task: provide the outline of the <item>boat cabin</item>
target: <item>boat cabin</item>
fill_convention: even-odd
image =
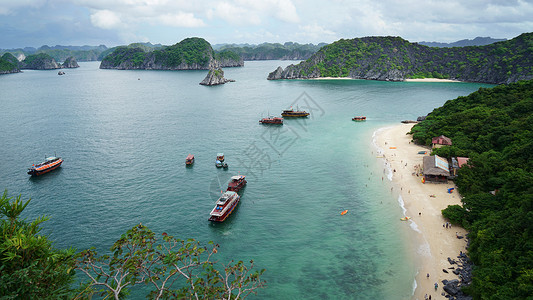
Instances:
[[[193,156],[195,155],[189,154],[186,158],[185,163],[187,164],[185,165],[190,165],[194,164],[195,157]]]

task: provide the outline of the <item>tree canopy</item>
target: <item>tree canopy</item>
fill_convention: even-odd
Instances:
[[[468,252],[475,265],[472,285],[465,290],[478,299],[525,299],[533,295],[533,80],[487,88],[482,88],[468,96],[449,101],[429,114],[425,120],[412,128],[413,139],[419,143],[426,144],[431,143],[431,138],[442,134],[451,138],[454,145],[435,149],[434,153],[443,156],[466,156],[470,158],[467,166],[461,168],[456,182],[459,192],[463,195],[462,206],[455,205],[443,210],[443,215],[455,223],[459,223],[469,230],[470,245]]]

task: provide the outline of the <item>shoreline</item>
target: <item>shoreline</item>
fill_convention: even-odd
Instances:
[[[447,79],[429,78],[420,78],[418,79],[405,79],[402,81],[395,81],[398,82],[431,82],[433,83],[438,82],[459,83],[463,81]],[[307,78],[310,80],[372,80],[370,79],[365,79],[346,77],[318,77],[316,78]]]
[[[424,295],[431,295],[433,299],[448,299],[441,295],[443,288],[442,280],[460,279],[447,268],[452,267],[448,261],[448,257],[455,260],[461,251],[466,252],[466,239],[456,239],[456,233],[464,237],[466,232],[463,228],[455,227],[447,229],[444,225],[447,221],[441,214],[441,210],[449,205],[460,204],[460,196],[452,180],[445,184],[439,183],[422,183],[421,178],[413,174],[416,165],[422,165],[423,155],[417,154],[419,150],[430,153],[431,149],[410,143],[412,137],[406,134],[414,124],[399,124],[394,126],[378,129],[375,133],[375,147],[378,147],[378,159],[392,172],[387,174],[386,178],[391,181],[398,196],[398,203],[407,216],[412,217],[407,222],[398,220],[399,226],[405,223],[411,227],[410,248],[413,252],[414,259],[417,263],[413,294],[412,299],[424,299]],[[456,189],[451,194],[447,193],[447,189],[452,187]],[[434,283],[438,283],[438,290],[434,288]],[[447,269],[450,273],[444,273],[443,269]],[[425,275],[429,273],[429,279]]]

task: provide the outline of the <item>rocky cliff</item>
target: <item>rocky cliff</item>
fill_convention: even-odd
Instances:
[[[100,66],[101,69],[136,69],[159,70],[207,70],[212,66],[222,67],[231,66],[243,66],[242,60],[236,61],[228,58],[220,62],[216,60],[214,51],[209,43],[203,39],[199,38],[188,38],[176,44],[165,48],[148,51],[140,47],[118,47],[110,54],[103,59]]]
[[[20,69],[26,69],[43,70],[60,69],[61,67],[50,55],[42,53],[28,56],[24,60],[20,62]]]
[[[208,73],[207,75],[201,83],[200,81],[200,85],[205,85],[210,86],[224,84],[228,82],[234,82],[235,80],[228,79],[224,78],[224,72],[222,69],[218,68],[211,68]]]
[[[358,79],[368,79],[390,81],[402,81],[408,78],[421,78],[428,77],[453,79],[463,81],[499,84],[533,79],[533,33],[525,33],[513,39],[484,46],[463,47],[455,48],[433,48],[409,42],[398,37],[369,37],[346,40],[342,39],[332,44],[325,46],[310,58],[296,65],[291,65],[284,69],[279,68],[268,75],[268,80],[285,79],[300,79],[324,77],[346,77]]]
[[[18,68],[19,63],[17,59],[11,54],[10,53],[6,53],[1,57],[0,58],[0,74],[4,74],[15,73],[21,72],[19,66]]]
[[[78,68],[79,66],[75,58],[71,56],[66,59],[61,66],[63,68]]]

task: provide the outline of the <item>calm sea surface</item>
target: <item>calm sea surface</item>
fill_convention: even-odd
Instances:
[[[81,250],[93,246],[104,252],[128,229],[141,222],[159,234],[164,231],[181,238],[195,238],[203,242],[211,240],[222,246],[217,256],[220,262],[253,259],[259,268],[266,268],[267,289],[261,289],[255,299],[406,299],[412,295],[416,264],[411,253],[409,228],[399,221],[402,212],[387,182],[382,182],[383,169],[372,151],[372,134],[376,129],[426,114],[446,101],[475,91],[482,85],[467,83],[400,83],[354,80],[318,80],[266,81],[267,74],[279,65],[286,66],[286,61],[246,62],[245,67],[225,69],[225,76],[237,82],[208,88],[199,84],[207,71],[134,71],[100,70],[98,62],[80,63],[79,69],[67,69],[65,76],[58,76],[57,71],[34,71],[0,76],[0,189],[7,188],[9,195],[32,199],[24,217],[50,216],[51,220],[44,224],[44,232],[52,237],[58,247],[74,247]],[[231,175],[246,174],[248,181],[237,210],[223,224],[211,224],[207,216]],[[286,120],[282,127],[258,125],[259,118],[278,114],[292,105],[311,112],[311,118]],[[34,178],[25,173],[28,167],[55,153],[66,161],[59,170]],[[224,152],[229,170],[215,169],[216,152]],[[185,168],[184,159],[190,152],[197,157],[193,168]],[[350,120],[354,115],[367,115],[367,122],[358,123]],[[131,299],[145,299],[138,290]]]

